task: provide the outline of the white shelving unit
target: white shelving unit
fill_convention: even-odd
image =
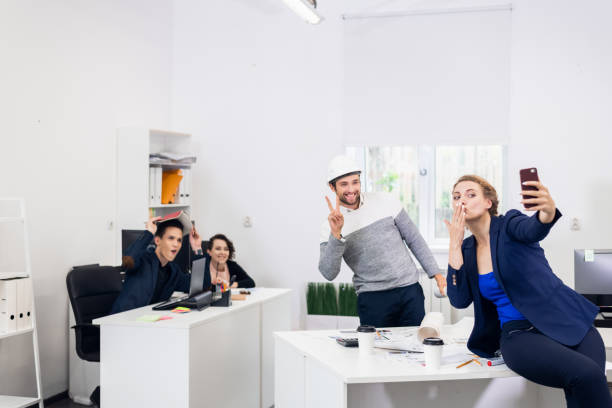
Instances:
[[[167,152],[189,156],[193,155],[192,146],[192,138],[190,134],[172,131],[127,127],[117,129],[117,166],[116,251],[116,257],[118,264],[121,259],[121,229],[144,229],[145,223],[152,211],[157,216],[163,216],[181,209],[191,214],[191,201],[173,204],[161,204],[151,205],[149,175],[152,167],[160,167],[164,169],[185,169],[191,172],[191,165],[185,164],[175,164],[170,161],[150,163],[149,154]],[[187,177],[183,181],[187,190],[191,192],[191,177]]]
[[[2,239],[3,243],[8,243],[16,247],[2,248],[14,254],[18,252],[24,256],[15,263],[7,259],[2,254],[2,267],[9,267],[10,271],[0,271],[0,279],[24,278],[31,277],[31,266],[24,200],[20,198],[1,198],[0,203],[0,234],[5,235],[8,230],[11,235]],[[40,408],[44,407],[42,397],[40,371],[40,363],[36,323],[36,316],[33,296],[32,299],[32,327],[14,331],[0,332],[0,342],[6,339],[31,333],[32,337],[37,393],[36,397],[29,397],[5,395],[0,395],[0,408],[16,408],[27,407],[38,403]],[[4,352],[9,351],[0,344],[0,351]],[[3,373],[0,367],[0,372],[3,376],[11,373]],[[28,280],[32,287],[32,279]],[[33,288],[29,287],[33,294]]]

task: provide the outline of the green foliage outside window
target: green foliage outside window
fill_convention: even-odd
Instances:
[[[377,180],[376,184],[380,186],[387,192],[392,192],[394,188],[398,186],[399,174],[396,172],[388,171],[383,174],[383,177]]]

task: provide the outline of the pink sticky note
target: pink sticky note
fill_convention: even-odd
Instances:
[[[174,318],[171,316],[162,316],[158,319],[161,320],[168,320]]]

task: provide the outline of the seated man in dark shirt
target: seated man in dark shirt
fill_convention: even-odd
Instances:
[[[111,310],[112,314],[160,302],[169,299],[174,291],[188,292],[190,285],[190,275],[181,271],[178,265],[173,262],[181,247],[184,235],[189,235],[190,244],[193,251],[197,254],[194,259],[202,258],[201,238],[186,216],[157,223],[162,217],[151,218],[147,223],[146,232],[127,249],[123,264],[126,268],[126,277],[122,291],[115,302]],[[155,249],[150,249],[151,239],[154,239]]]

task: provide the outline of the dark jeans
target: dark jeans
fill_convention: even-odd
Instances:
[[[371,325],[377,327],[388,327],[419,326],[425,314],[424,309],[424,297],[421,285],[418,282],[412,285],[381,291],[363,292],[358,295],[358,312],[361,325]]]
[[[501,352],[508,367],[518,374],[533,382],[546,386],[564,389],[567,404],[567,408],[589,407],[612,408],[612,400],[605,376],[605,348],[601,337],[595,328],[591,327],[581,342],[574,346],[566,346],[550,338],[539,331],[526,320],[508,322],[503,325],[501,339]]]

